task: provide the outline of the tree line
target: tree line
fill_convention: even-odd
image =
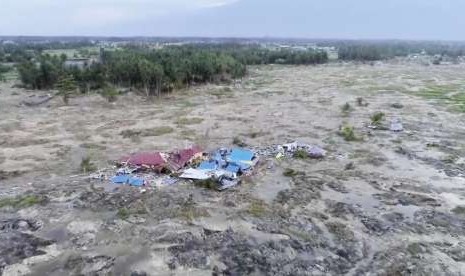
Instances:
[[[247,71],[247,65],[276,63],[287,64],[318,64],[327,62],[327,53],[313,50],[296,52],[291,50],[273,51],[260,49],[256,47],[250,47],[223,45],[206,46],[192,45],[167,47],[160,49],[151,49],[147,47],[138,47],[130,45],[122,49],[111,51],[104,51],[101,61],[82,67],[65,66],[66,56],[58,56],[46,54],[42,54],[32,59],[22,62],[17,66],[21,81],[26,86],[33,89],[46,89],[55,88],[60,79],[72,77],[81,91],[89,91],[103,88],[109,85],[121,87],[133,87],[144,91],[147,96],[158,95],[165,91],[187,87],[191,85],[212,82],[225,82],[244,77]]]
[[[338,49],[339,59],[344,60],[372,61],[379,60],[388,59],[396,57],[403,57],[414,54],[419,54],[423,53],[427,55],[434,56],[436,55],[454,58],[465,56],[465,43],[455,42],[438,42],[416,41],[341,41],[337,42],[322,43],[325,45],[329,45],[334,46]]]

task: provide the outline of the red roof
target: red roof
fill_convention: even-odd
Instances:
[[[189,161],[191,161],[194,156],[202,152],[200,148],[196,146],[194,146],[194,147],[186,149],[181,150],[175,153],[171,154],[168,161],[170,166],[172,170],[177,171],[186,166]]]
[[[165,164],[165,161],[159,152],[155,152],[153,153],[138,153],[126,158],[124,158],[120,161],[123,163],[127,163],[128,165],[137,166],[159,167]]]

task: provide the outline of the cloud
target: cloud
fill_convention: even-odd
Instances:
[[[36,35],[61,34],[95,34],[99,28],[109,29],[122,27],[147,20],[155,20],[169,16],[175,17],[197,12],[201,10],[228,5],[238,0],[65,0],[1,0],[0,15],[0,34],[32,34]]]

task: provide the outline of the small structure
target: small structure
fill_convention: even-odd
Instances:
[[[73,59],[68,59],[64,62],[63,66],[66,68],[77,68],[82,70],[83,69],[87,68],[93,64],[91,63],[95,62],[91,59],[89,58],[71,58]]]

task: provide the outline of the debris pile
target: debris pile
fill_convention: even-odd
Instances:
[[[263,156],[271,157],[275,157],[276,159],[289,158],[295,157],[296,153],[302,154],[309,158],[316,159],[320,159],[326,157],[326,151],[322,148],[318,146],[298,142],[289,143],[280,145],[274,145],[267,147],[261,148],[256,150],[257,153]]]
[[[126,156],[117,161],[117,167],[93,174],[91,178],[110,181],[115,184],[139,187],[157,187],[175,184],[182,179],[196,181],[208,181],[208,187],[222,191],[240,184],[242,176],[251,175],[261,156],[278,159],[287,158],[307,158],[320,159],[326,157],[326,151],[320,147],[297,142],[275,145],[253,149],[235,148],[221,148],[210,153],[205,153],[197,146],[171,152],[142,152]]]
[[[211,153],[205,161],[201,162],[196,169],[192,168],[185,171],[179,178],[198,180],[204,180],[211,179],[217,182],[217,190],[224,190],[240,184],[240,180],[238,176],[251,174],[253,168],[257,163],[259,159],[255,153],[249,150],[239,148],[231,149],[223,148]]]

